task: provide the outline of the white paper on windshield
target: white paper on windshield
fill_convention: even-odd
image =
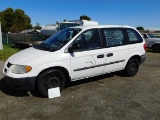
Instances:
[[[58,87],[56,88],[54,88],[48,89],[48,98],[51,98],[60,97],[60,88]]]

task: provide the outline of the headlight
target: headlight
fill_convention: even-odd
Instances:
[[[12,71],[12,73],[18,74],[22,74],[27,73],[31,71],[32,67],[23,65],[15,65]]]

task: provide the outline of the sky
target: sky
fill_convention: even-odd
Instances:
[[[160,0],[0,0],[0,11],[2,11],[10,7],[14,9],[22,9],[25,13],[27,15],[31,18],[31,23],[33,26],[37,24],[38,23],[42,26],[49,24],[54,24],[57,22],[55,21],[62,22],[64,19],[69,20],[77,20],[79,19],[81,15],[85,15],[90,16],[91,20],[96,21],[101,25],[127,25],[135,27],[140,26],[144,27],[146,29],[160,29]]]

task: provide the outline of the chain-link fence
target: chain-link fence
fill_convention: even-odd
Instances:
[[[37,44],[45,39],[44,38],[44,37],[37,33],[32,34],[30,33],[9,33],[5,34],[2,34],[2,41],[4,45],[9,44],[13,44],[21,46],[20,45],[32,46],[33,44]]]
[[[9,39],[8,34],[2,33],[2,41],[3,45],[11,44],[11,40]]]

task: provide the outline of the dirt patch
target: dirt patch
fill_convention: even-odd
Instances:
[[[160,107],[160,54],[148,52],[147,54],[147,58],[144,64],[141,65],[138,74],[134,77],[125,77],[115,73],[105,75],[74,82],[61,93],[61,97],[52,99],[42,98],[33,93],[27,92],[18,91],[10,88],[3,77],[2,70],[4,62],[0,60],[0,119],[4,120],[7,119],[26,119],[37,120],[42,119],[66,120],[91,120],[95,119],[102,120],[106,119],[109,120],[116,120],[123,119],[121,120],[153,119],[160,119],[160,113],[159,115]]]

